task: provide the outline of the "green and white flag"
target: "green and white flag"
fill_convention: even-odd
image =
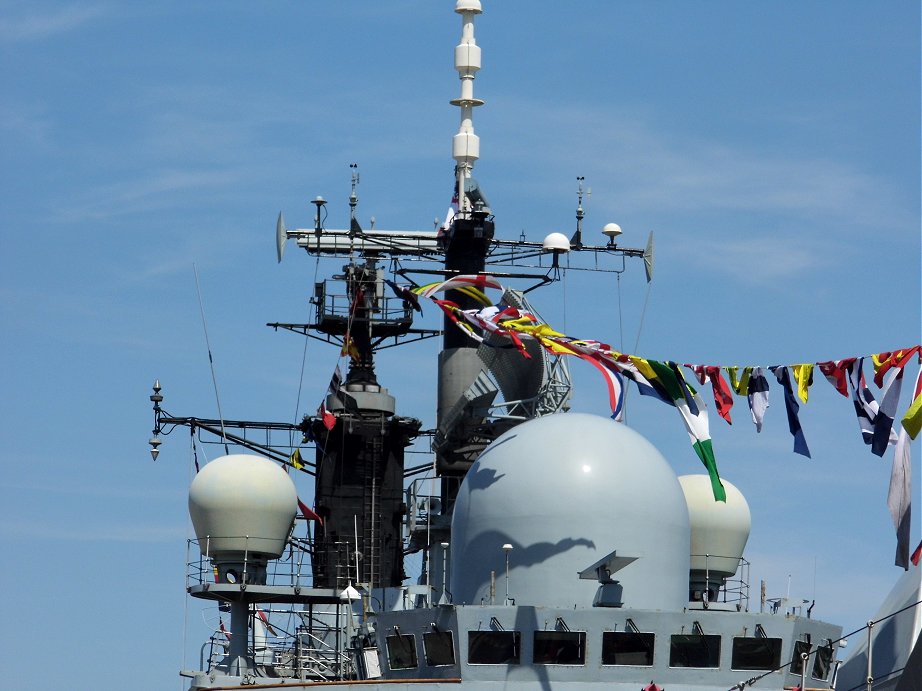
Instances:
[[[710,478],[715,501],[726,502],[726,493],[719,476],[710,436],[707,409],[703,399],[687,382],[677,364],[673,362],[664,363],[651,360],[647,360],[659,383],[671,398],[685,425],[694,449],[707,471]]]

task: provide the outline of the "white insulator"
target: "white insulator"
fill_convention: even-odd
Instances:
[[[471,162],[479,159],[480,144],[478,136],[472,132],[460,132],[453,136],[452,145],[452,157],[458,162]]]
[[[455,47],[455,57],[454,55],[455,68],[462,76],[467,75],[472,75],[478,71],[481,67],[481,48],[477,45],[473,43],[461,43]]]
[[[462,80],[461,87],[461,104],[472,104],[478,100],[473,98],[473,84],[472,80]]]
[[[482,105],[483,101],[474,97],[473,83],[477,72],[481,67],[481,49],[476,44],[474,33],[474,16],[482,12],[481,0],[457,0],[455,11],[462,15],[462,31],[460,43],[455,47],[455,68],[459,75],[461,83],[460,97],[450,102],[462,109],[459,129],[452,141],[452,155],[459,168],[459,179],[469,177],[474,163],[480,157],[480,147],[479,138],[474,132],[472,113],[472,107]],[[462,194],[459,210],[463,212],[467,205],[466,198]]]

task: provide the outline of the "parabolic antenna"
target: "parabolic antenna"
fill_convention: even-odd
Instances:
[[[282,212],[280,212],[278,218],[276,231],[277,253],[277,259],[279,263],[282,261],[285,245],[287,238],[287,232]]]
[[[653,230],[649,234],[647,243],[643,255],[646,278],[648,283],[652,281],[654,266],[654,245]]]

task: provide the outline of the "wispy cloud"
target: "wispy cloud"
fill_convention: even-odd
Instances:
[[[56,222],[71,222],[102,219],[145,212],[168,207],[176,203],[177,195],[212,188],[219,188],[239,180],[239,173],[232,170],[185,170],[171,169],[156,171],[147,177],[99,186],[91,189],[83,194],[83,199],[68,203],[63,202],[61,207],[52,220]]]
[[[506,109],[502,128],[516,129],[516,136],[501,134],[501,141],[519,141],[519,150],[504,149],[506,158],[533,158],[535,150],[544,151],[546,163],[540,171],[576,168],[595,184],[614,190],[637,211],[651,210],[696,214],[720,211],[763,213],[855,225],[904,223],[910,212],[897,203],[887,182],[844,161],[787,150],[771,149],[754,144],[732,146],[685,132],[672,133],[649,126],[643,113],[605,108],[566,106],[555,109],[547,104],[517,103]],[[545,127],[523,132],[520,124],[529,112],[541,112]],[[555,137],[547,137],[547,126],[555,131]]]
[[[0,41],[11,42],[18,42],[40,40],[77,30],[102,14],[102,8],[94,5],[74,4],[41,12],[32,4],[24,4],[19,8],[8,7],[0,17]]]
[[[48,143],[48,137],[50,129],[50,123],[44,110],[33,107],[20,105],[15,108],[8,103],[0,104],[0,131],[11,142],[25,143],[40,147],[46,147]]]
[[[722,241],[696,239],[682,244],[681,253],[693,264],[706,270],[729,275],[733,280],[752,285],[777,284],[785,279],[806,274],[830,263],[827,254],[810,242],[798,241],[794,238],[779,242],[760,236],[738,240]]]

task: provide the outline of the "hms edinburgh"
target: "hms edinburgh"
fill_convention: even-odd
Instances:
[[[337,262],[342,272],[313,286],[313,322],[269,324],[335,345],[350,357],[346,376],[334,375],[320,411],[293,424],[177,417],[166,412],[159,382],[154,385],[154,458],[164,435],[181,426],[226,445],[228,452],[204,465],[191,483],[188,505],[197,537],[189,543],[187,594],[218,606],[220,627],[204,642],[199,669],[182,671],[193,689],[401,688],[420,687],[637,689],[833,688],[839,666],[841,627],[813,619],[800,602],[750,600],[745,551],[751,516],[745,497],[725,479],[726,501],[716,502],[708,474],[678,476],[652,443],[620,421],[569,411],[571,384],[565,358],[526,337],[512,347],[485,324],[460,328],[452,312],[537,314],[529,299],[533,288],[552,289],[563,258],[603,273],[637,260],[652,277],[653,236],[643,249],[619,246],[620,227],[607,224],[601,245],[583,242],[582,184],[573,237],[552,233],[542,242],[501,240],[496,234],[496,218],[472,171],[481,151],[474,129],[474,79],[482,62],[473,31],[480,0],[457,0],[463,31],[453,54],[461,85],[459,130],[453,137],[456,203],[442,227],[430,232],[362,229],[356,218],[358,174],[354,169],[347,228],[326,228],[326,201],[318,196],[312,229],[288,229],[280,214],[277,227],[278,261],[290,240],[314,257]],[[384,347],[439,337],[436,428],[426,432],[420,420],[404,415],[376,368],[375,354]],[[413,321],[437,294],[448,307],[442,329],[421,328]],[[432,451],[432,461],[408,468],[404,452],[420,442]],[[313,508],[299,501],[295,481],[313,478]],[[417,583],[406,582],[404,559],[420,560],[423,574]],[[314,448],[313,460],[301,456],[301,446]],[[499,290],[495,307],[485,296]]]

